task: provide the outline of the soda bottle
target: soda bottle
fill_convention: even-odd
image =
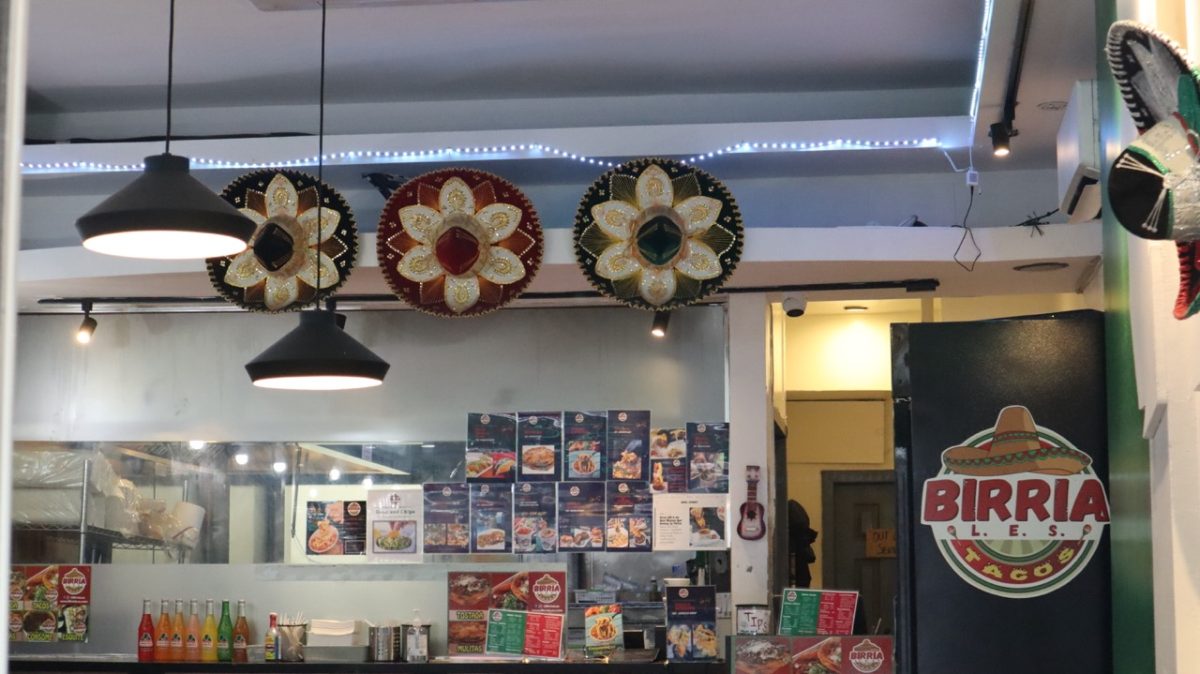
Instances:
[[[153,619],[150,613],[151,607],[151,600],[143,599],[143,614],[138,629],[137,652],[139,662],[150,662],[154,661],[155,649],[155,631]]]
[[[170,657],[171,661],[178,662],[184,661],[185,655],[185,638],[186,630],[183,611],[183,600],[178,598],[175,602],[175,613],[172,623],[170,653]]]
[[[154,658],[156,662],[166,662],[170,661],[170,642],[171,638],[172,622],[170,614],[170,604],[168,599],[162,599],[160,615],[156,627],[155,635]]]
[[[186,632],[185,651],[184,657],[186,662],[201,662],[201,650],[200,646],[202,638],[202,629],[200,617],[198,600],[192,599],[190,602],[190,610]]]
[[[214,614],[214,599],[206,599],[206,614],[201,635],[201,661],[206,662],[218,662],[217,645],[218,631],[216,618]]]
[[[223,600],[222,607],[222,613],[218,627],[217,650],[218,660],[222,662],[231,662],[233,658],[233,626],[230,614],[230,604],[229,600]]]
[[[249,627],[246,615],[246,604],[245,600],[238,600],[238,617],[233,629],[233,662],[248,662],[248,656],[247,649],[251,639]]]

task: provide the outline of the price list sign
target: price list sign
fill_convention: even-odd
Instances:
[[[785,636],[846,635],[853,634],[853,624],[858,598],[858,592],[846,591],[829,591],[789,588],[784,590],[778,634]]]
[[[485,651],[489,654],[561,659],[562,655],[562,638],[563,616],[559,614],[539,613],[496,609],[489,612]]]

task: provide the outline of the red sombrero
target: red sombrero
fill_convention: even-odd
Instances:
[[[1028,472],[1057,475],[1078,474],[1090,465],[1092,459],[1082,452],[1069,447],[1055,446],[1043,440],[1028,409],[1022,406],[1008,406],[1000,411],[991,440],[978,446],[956,446],[943,451],[943,463],[949,472],[966,475],[993,476]]]

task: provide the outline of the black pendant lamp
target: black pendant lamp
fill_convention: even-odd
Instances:
[[[256,386],[277,389],[321,391],[363,388],[381,385],[390,365],[344,331],[344,317],[336,313],[331,305],[322,311],[319,300],[314,299],[314,309],[300,312],[299,325],[247,364],[245,368]],[[325,66],[326,4],[321,0],[321,49],[318,150],[318,175],[316,183],[319,210],[322,206],[323,151]],[[321,217],[318,209],[317,225],[313,234],[319,238]],[[321,265],[317,264],[317,287],[320,287]]]
[[[147,157],[143,174],[79,218],[75,223],[85,248],[104,254],[126,257],[168,259],[200,259],[232,255],[243,251],[255,229],[255,224],[189,174],[189,158],[170,154],[175,2],[171,0],[168,53],[167,120],[164,153]]]

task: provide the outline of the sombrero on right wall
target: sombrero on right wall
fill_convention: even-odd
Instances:
[[[1110,171],[1107,188],[1114,216],[1130,233],[1143,238],[1176,241],[1180,265],[1180,285],[1173,313],[1177,319],[1184,319],[1200,311],[1200,206],[1200,146],[1197,134],[1200,129],[1200,74],[1173,40],[1149,26],[1121,20],[1110,27],[1106,47],[1109,64],[1140,136],[1117,157]]]

